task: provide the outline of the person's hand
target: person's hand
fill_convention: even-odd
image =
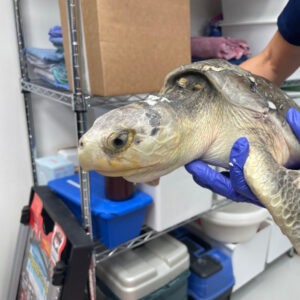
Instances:
[[[253,193],[247,184],[243,174],[243,167],[248,156],[249,148],[248,140],[244,137],[240,137],[234,144],[231,150],[229,166],[229,172],[221,173],[217,172],[201,161],[197,160],[190,163],[185,166],[187,171],[192,174],[195,182],[201,186],[236,202],[249,202],[264,207],[262,203],[257,198]],[[300,113],[292,107],[287,113],[286,118],[300,142]]]

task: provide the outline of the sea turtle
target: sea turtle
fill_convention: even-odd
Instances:
[[[286,121],[287,110],[292,107],[300,110],[293,100],[276,86],[267,80],[222,60],[208,60],[183,66],[176,69],[167,76],[163,87],[158,96],[150,96],[144,101],[130,104],[111,111],[98,118],[92,127],[82,138],[79,143],[79,161],[84,170],[95,170],[107,176],[121,176],[131,182],[155,182],[158,178],[191,161],[198,159],[212,165],[228,168],[230,151],[233,144],[239,137],[247,137],[250,147],[249,155],[244,167],[244,173],[246,181],[259,200],[265,205],[284,234],[288,236],[296,250],[300,253],[300,171],[286,169],[296,167],[300,160],[300,144]]]

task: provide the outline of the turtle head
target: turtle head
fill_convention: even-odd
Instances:
[[[85,171],[94,170],[106,176],[116,177],[121,176],[130,181],[137,182],[148,182],[156,179],[170,171],[168,166],[172,167],[177,156],[180,140],[180,130],[177,129],[179,125],[174,116],[171,117],[168,107],[159,102],[152,97],[143,102],[131,104],[111,111],[101,116],[95,121],[93,125],[82,137],[79,142],[78,151],[80,165]]]

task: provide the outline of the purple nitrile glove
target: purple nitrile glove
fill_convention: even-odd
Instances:
[[[193,161],[185,166],[187,171],[192,174],[195,182],[201,186],[232,200],[238,202],[248,202],[264,207],[262,203],[257,198],[253,193],[247,184],[243,174],[243,167],[248,156],[249,148],[248,140],[244,137],[240,137],[234,144],[231,150],[230,157],[230,165],[229,176],[227,176],[222,173],[217,172],[201,161]],[[300,140],[300,114],[296,109],[292,108],[287,112],[287,120],[299,140]]]
[[[300,112],[299,112],[294,108],[290,108],[287,113],[286,117],[289,124],[293,130],[294,133],[297,137],[300,142]]]

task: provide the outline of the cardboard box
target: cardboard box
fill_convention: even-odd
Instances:
[[[156,92],[161,89],[165,77],[170,71],[179,66],[190,63],[191,59],[190,48],[190,13],[189,0],[145,0],[141,1],[127,0],[91,0],[87,1],[81,0],[82,24],[83,23],[85,56],[87,57],[87,66],[89,78],[90,93],[94,95],[109,96],[127,94],[147,93]],[[59,0],[61,19],[64,41],[64,47],[69,83],[72,87],[67,12],[66,0]]]

